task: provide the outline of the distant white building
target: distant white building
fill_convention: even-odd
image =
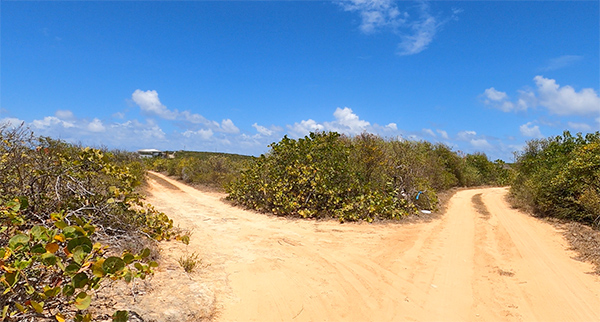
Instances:
[[[155,157],[159,157],[163,155],[163,152],[159,150],[153,149],[141,149],[136,152],[140,155],[140,157],[146,158]]]

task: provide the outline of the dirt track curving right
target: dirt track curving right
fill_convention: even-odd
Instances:
[[[428,223],[398,224],[340,224],[336,222],[290,220],[242,210],[221,202],[222,194],[202,192],[158,174],[151,174],[149,202],[172,217],[177,225],[195,230],[189,249],[200,253],[204,262],[210,264],[202,278],[213,285],[218,308],[217,321],[600,321],[600,278],[590,274],[592,266],[575,260],[560,232],[550,225],[512,209],[504,202],[505,188],[493,188],[459,191],[452,199],[445,215]],[[475,208],[472,198],[479,193],[489,213],[481,214]]]

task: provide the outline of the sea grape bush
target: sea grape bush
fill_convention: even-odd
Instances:
[[[0,126],[0,281],[2,320],[17,321],[34,321],[50,317],[59,321],[70,320],[87,321],[92,318],[85,310],[90,303],[94,292],[102,279],[122,279],[128,282],[137,277],[143,278],[152,272],[153,262],[148,261],[149,251],[138,246],[146,244],[147,237],[157,240],[181,237],[174,232],[172,220],[145,203],[135,189],[143,181],[143,165],[130,154],[82,147],[47,138],[34,136],[32,132],[23,127],[13,128],[6,124]],[[118,254],[112,249],[121,242],[137,246]],[[115,318],[126,316],[126,312],[120,312]],[[111,248],[107,249],[106,241],[110,241]]]
[[[137,234],[141,231],[150,238],[161,239],[168,238],[173,224],[164,215],[145,204],[135,188],[141,184],[144,173],[140,170],[141,164],[133,158],[87,147],[81,147],[44,137],[36,137],[28,130],[22,127],[12,129],[5,125],[0,127],[0,196],[6,200],[16,197],[24,197],[30,202],[25,216],[28,221],[42,221],[47,214],[64,212],[67,219],[74,215],[90,221],[101,228],[99,232],[109,235],[118,235],[128,233]]]
[[[466,179],[465,169],[472,169],[474,177],[483,178],[480,168],[482,164],[493,169],[494,163],[488,161],[485,155],[478,156],[478,160],[484,158],[487,163],[475,164],[453,152],[445,145],[402,140],[387,140],[372,134],[363,134],[353,137],[344,136],[334,132],[317,132],[297,140],[285,137],[280,142],[272,143],[270,152],[257,158],[240,175],[238,179],[227,185],[228,198],[234,202],[256,210],[285,215],[313,218],[333,217],[343,221],[365,220],[370,222],[377,219],[398,219],[406,215],[415,213],[420,209],[436,209],[438,201],[436,192],[456,186],[469,184]],[[479,181],[491,180],[489,176]]]
[[[94,292],[100,287],[100,283],[104,278],[122,279],[129,283],[135,278],[143,279],[152,272],[152,268],[157,266],[156,262],[145,260],[151,252],[146,248],[139,254],[125,252],[118,256],[105,256],[106,246],[94,241],[95,226],[75,216],[70,217],[70,225],[65,219],[64,213],[51,213],[47,222],[53,225],[38,225],[28,228],[28,221],[24,215],[29,205],[26,199],[22,198],[9,201],[0,206],[1,229],[0,268],[0,285],[2,314],[0,320],[22,320],[54,317],[58,321],[73,319],[77,321],[91,321],[92,317],[86,310],[90,305]]]
[[[566,130],[562,135],[548,138],[529,141],[524,151],[517,155],[517,161],[515,165],[516,175],[514,182],[511,188],[511,195],[517,206],[521,206],[541,216],[549,216],[579,221],[598,226],[600,222],[600,132],[590,133],[584,136],[580,133],[574,136]]]

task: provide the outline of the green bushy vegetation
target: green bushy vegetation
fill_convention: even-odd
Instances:
[[[167,173],[170,176],[174,176],[188,183],[208,186],[219,189],[224,189],[225,185],[236,179],[240,171],[253,157],[233,154],[203,152],[181,151],[177,151],[173,159],[159,157],[149,158],[144,160],[147,167],[155,171]]]
[[[334,217],[342,221],[365,220],[370,222],[377,219],[398,219],[407,215],[417,213],[418,209],[435,209],[438,203],[437,192],[458,186],[469,186],[487,184],[504,184],[510,181],[511,172],[503,162],[490,162],[484,154],[460,156],[445,145],[403,140],[386,140],[375,135],[365,134],[354,137],[346,137],[334,132],[321,132],[296,140],[285,137],[279,142],[272,144],[270,152],[257,158],[240,174],[239,178],[227,185],[228,199],[252,209],[284,215],[312,218]]]
[[[538,215],[555,217],[598,225],[600,224],[600,132],[590,133],[586,135],[578,134],[574,136],[567,131],[560,136],[529,141],[524,151],[517,156],[517,161],[515,165],[516,177],[511,189],[511,195],[517,206],[524,207]]]
[[[142,246],[148,238],[159,240],[176,237],[171,219],[145,204],[135,189],[143,181],[144,167],[134,155],[123,152],[84,148],[48,138],[34,136],[32,132],[23,127],[11,128],[6,124],[0,126],[0,304],[2,321],[64,320],[89,321],[93,318],[85,311],[91,303],[93,295],[104,279],[120,279],[130,282],[135,278],[145,278],[157,264],[149,259],[150,250]],[[129,249],[110,249],[104,241],[134,245]],[[121,320],[127,316],[127,312],[117,312],[114,320]]]

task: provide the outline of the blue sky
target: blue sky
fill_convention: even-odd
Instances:
[[[561,134],[565,130],[588,133],[600,130],[600,10],[598,1],[426,1],[355,0],[349,1],[111,1],[107,2],[1,1],[1,71],[0,122],[25,123],[36,133],[87,145],[134,150],[141,148],[211,151],[258,155],[268,151],[267,145],[285,136],[300,137],[312,130],[332,130],[352,135],[367,131],[386,137],[441,142],[466,153],[484,152],[492,159],[514,160],[512,152],[521,150],[527,140]]]

